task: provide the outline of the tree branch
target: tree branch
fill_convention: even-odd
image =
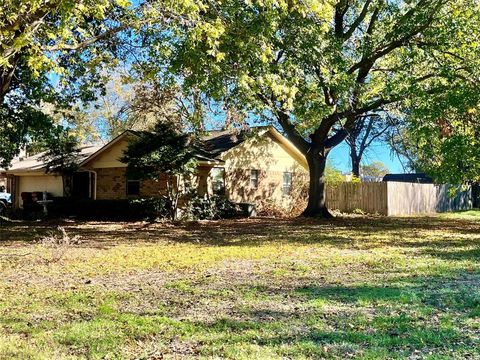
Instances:
[[[369,5],[370,5],[372,1],[371,0],[367,0],[364,5],[360,14],[359,15],[352,24],[348,30],[348,31],[343,34],[343,37],[345,40],[350,38],[358,27],[359,27],[364,20],[368,12]]]
[[[344,17],[348,9],[348,0],[340,0],[335,7],[335,13],[334,17],[335,21],[334,27],[335,25],[335,35],[339,38],[343,38],[344,36]]]
[[[46,46],[42,47],[42,50],[49,51],[53,51],[66,50],[71,51],[83,49],[99,41],[110,37],[128,28],[128,24],[123,24],[115,28],[110,29],[98,35],[77,44],[66,44],[60,45]]]
[[[303,137],[298,131],[293,123],[291,123],[289,114],[283,110],[276,108],[273,103],[273,99],[271,100],[262,93],[257,93],[256,95],[263,103],[269,107],[274,115],[277,119],[280,125],[285,132],[289,140],[305,155],[306,155],[310,147],[310,145]]]
[[[357,70],[360,69],[366,65],[371,64],[373,65],[378,59],[383,57],[387,55],[391,52],[400,47],[408,43],[412,38],[420,33],[429,27],[433,21],[438,7],[441,3],[440,1],[430,15],[425,23],[415,28],[410,32],[406,34],[398,39],[394,40],[389,43],[379,47],[374,51],[372,56],[368,57],[364,57],[357,63],[352,66],[346,73],[351,74]],[[401,20],[409,14],[412,13],[414,9],[412,9],[404,15]]]

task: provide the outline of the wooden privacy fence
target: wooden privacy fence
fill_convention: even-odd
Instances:
[[[472,191],[470,187],[466,189],[455,189],[454,197],[449,193],[450,185],[421,184],[415,183],[391,182],[379,182],[377,183],[343,183],[335,187],[327,187],[326,194],[326,200],[328,208],[339,210],[343,212],[352,212],[357,209],[369,213],[376,213],[384,215],[404,215],[422,213],[429,213],[471,209],[473,206]]]

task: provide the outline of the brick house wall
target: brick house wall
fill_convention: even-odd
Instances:
[[[97,176],[97,180],[96,199],[101,200],[122,199],[126,199],[126,185],[125,168],[120,168],[102,168],[96,169]]]
[[[288,212],[294,207],[298,199],[304,200],[305,196],[302,192],[308,179],[306,169],[307,165],[302,155],[292,149],[286,144],[269,132],[263,136],[251,138],[221,154],[222,163],[217,165],[211,164],[202,164],[198,169],[195,181],[197,183],[199,195],[213,194],[213,179],[211,175],[212,167],[219,166],[224,168],[225,174],[225,194],[232,202],[254,203],[260,211],[263,208],[278,208]],[[125,165],[118,160],[129,143],[125,139],[118,142],[99,156],[92,160],[84,166],[97,172],[97,199],[127,199],[127,179],[125,175]],[[154,197],[166,193],[166,179],[161,177],[158,181],[151,180],[141,181],[139,197]],[[285,194],[283,190],[284,172],[292,173],[292,185],[290,194]],[[258,170],[258,187],[251,186],[251,170]]]
[[[276,210],[284,212],[292,212],[295,207],[303,207],[307,197],[305,192],[308,181],[308,171],[274,138],[268,135],[261,138],[251,139],[228,151],[222,156],[225,161],[225,172],[226,194],[231,201],[238,202],[254,203],[258,211],[269,210]],[[292,173],[291,191],[287,194],[283,190],[284,173]],[[252,170],[258,170],[258,187],[252,186],[250,176]]]
[[[97,188],[96,199],[101,200],[127,199],[127,186],[126,167],[116,167],[114,168],[102,168],[96,169],[97,177]],[[165,175],[161,175],[158,181],[156,180],[146,180],[140,181],[140,192],[139,197],[155,197],[166,193],[166,180]]]
[[[251,184],[250,177],[251,169],[230,169],[225,175],[227,196],[231,201],[245,203],[255,203],[258,211],[276,208],[279,210],[289,210],[297,205],[303,207],[300,203],[307,198],[305,192],[308,188],[308,180],[307,173],[302,170],[292,170],[292,185],[289,193],[285,194],[283,188],[283,179],[284,171],[266,170],[259,170],[258,183],[256,188]]]
[[[166,194],[167,184],[165,175],[162,174],[158,180],[144,180],[140,182],[140,197],[157,197]]]

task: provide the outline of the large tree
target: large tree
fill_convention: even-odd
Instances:
[[[48,116],[43,114],[42,107],[45,103],[54,104],[56,108],[67,107],[73,101],[91,99],[95,88],[102,83],[102,78],[98,76],[98,71],[104,63],[111,62],[114,57],[115,36],[125,29],[126,24],[133,18],[133,10],[129,8],[129,2],[122,0],[80,0],[76,1],[44,0],[3,0],[0,7],[0,127],[8,136],[3,137],[0,152],[0,160],[3,166],[7,165],[25,142],[35,136],[38,131],[48,131],[47,127],[53,127],[53,122],[44,121]]]
[[[329,152],[344,140],[362,115],[382,110],[393,104],[414,105],[417,99],[426,100],[426,94],[435,94],[462,85],[476,73],[478,46],[471,46],[478,41],[478,3],[474,0],[402,0],[398,1],[376,0],[299,1],[275,0],[227,0],[220,2],[206,0],[200,3],[196,21],[188,26],[183,25],[170,32],[148,33],[156,39],[149,55],[171,54],[170,64],[158,63],[150,72],[160,69],[166,64],[177,77],[185,77],[185,87],[193,86],[203,89],[216,98],[221,98],[265,120],[278,124],[288,137],[307,158],[310,175],[309,199],[304,216],[331,216],[325,205],[325,167]],[[162,42],[169,41],[169,46],[158,46]]]
[[[67,109],[79,103],[93,100],[108,80],[108,73],[105,68],[111,69],[121,62],[128,68],[132,64],[132,48],[137,48],[141,41],[135,31],[152,23],[162,27],[175,17],[174,13],[181,13],[183,17],[188,13],[187,6],[191,0],[182,1],[182,11],[172,11],[180,6],[174,2],[157,8],[151,5],[156,1],[103,0],[1,0],[0,5],[0,106],[7,109],[0,114],[0,128],[9,125],[23,130],[1,140],[9,141],[4,147],[10,150],[0,152],[0,160],[6,165],[18,151],[18,147],[30,136],[29,130],[37,125],[37,121],[20,117],[24,112],[16,110],[17,102],[13,102],[11,97],[18,97],[17,91],[19,87],[25,89],[47,87],[54,89],[57,95],[53,104],[55,109],[60,110],[62,106]],[[30,110],[41,111],[40,102],[46,101],[41,92],[31,92],[23,99],[23,103],[29,103]],[[27,79],[18,76],[19,72],[27,72],[33,75]],[[14,143],[15,138],[22,140]]]

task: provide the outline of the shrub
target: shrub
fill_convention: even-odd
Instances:
[[[39,243],[44,247],[47,251],[45,255],[41,256],[43,261],[47,264],[60,261],[64,256],[71,248],[72,246],[80,244],[80,235],[71,236],[66,232],[65,228],[61,227],[57,227],[56,231],[49,234],[41,238]]]
[[[231,218],[238,215],[240,211],[237,205],[222,196],[213,196],[208,198],[204,198],[194,194],[189,200],[184,210],[184,216],[191,219],[212,219]]]
[[[79,219],[86,220],[125,221],[167,219],[171,218],[167,199],[162,197],[158,198],[143,198],[127,199],[105,200],[77,199],[57,197],[48,207],[50,217],[54,218],[59,217],[75,217]],[[221,196],[214,196],[206,199],[202,198],[197,195],[192,195],[188,199],[183,208],[183,217],[189,219],[210,219],[231,218],[241,213],[240,207]],[[36,214],[30,213],[30,217]],[[24,219],[27,214],[23,214]]]
[[[55,198],[53,203],[49,205],[49,217],[75,217],[84,220],[105,220],[109,221],[138,220],[148,218],[151,212],[149,208],[139,206],[133,203],[135,201],[129,199],[107,200],[101,200],[62,198]]]
[[[130,210],[132,213],[140,215],[142,218],[152,220],[159,219],[165,219],[170,217],[169,207],[167,199],[163,198],[139,198],[137,199],[131,199],[129,204],[130,206]]]

